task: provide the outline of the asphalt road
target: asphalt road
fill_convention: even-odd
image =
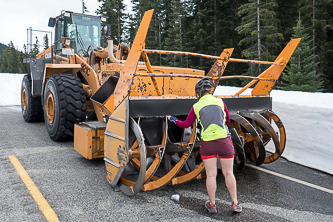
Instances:
[[[129,197],[120,192],[115,192],[108,183],[106,179],[106,172],[103,160],[97,160],[89,161],[80,156],[73,148],[73,142],[54,142],[49,138],[43,123],[26,123],[22,118],[20,107],[0,107],[0,221],[47,221],[44,215],[38,206],[8,157],[15,156],[19,161],[60,221],[207,221],[333,221],[333,176],[280,159],[273,163],[260,166],[261,169],[265,169],[290,177],[286,179],[248,166],[242,171],[235,171],[238,188],[238,195],[243,207],[243,213],[234,215],[230,210],[231,202],[225,186],[222,174],[218,174],[217,207],[219,212],[215,215],[209,215],[204,208],[204,202],[207,198],[204,180],[196,180],[185,184],[173,186],[167,186],[157,190],[148,192],[141,192],[133,197]],[[174,194],[180,194],[180,202],[175,202],[169,198]],[[306,182],[310,184],[304,185],[299,182]],[[326,187],[327,191],[319,190]],[[295,177],[298,181],[290,180]]]

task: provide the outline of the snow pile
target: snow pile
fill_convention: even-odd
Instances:
[[[4,106],[21,105],[21,85],[23,77],[26,74],[18,74],[0,73],[0,106]]]
[[[330,138],[333,134],[333,93],[311,93],[291,91],[274,90],[270,93],[273,100],[273,110],[281,119],[285,127],[287,140],[285,149],[282,156],[290,161],[316,169],[333,174],[333,162],[332,164],[333,150]],[[20,105],[21,89],[21,84],[24,74],[4,74],[0,73],[0,106],[5,106]],[[218,86],[214,95],[233,95],[241,89],[237,87]],[[250,88],[241,94],[248,95],[252,92]],[[268,150],[274,150],[272,144],[268,144]]]
[[[271,95],[273,99],[273,106],[275,102],[276,102],[301,106],[305,106],[317,108],[324,108],[333,109],[333,93],[312,93],[308,92],[290,91],[276,90],[272,90]],[[242,88],[238,87],[222,86],[218,86],[216,90],[214,95],[233,95],[238,92]],[[244,91],[241,95],[251,95],[251,88]]]
[[[313,93],[293,91],[272,90],[271,95],[273,102],[273,111],[279,116],[283,123],[286,131],[286,146],[282,156],[290,161],[316,169],[332,174],[333,174],[333,165],[332,161],[333,153],[333,147],[330,138],[333,134],[333,93]],[[215,92],[215,95],[232,95],[239,91],[242,88],[223,86],[218,86]],[[251,89],[247,89],[242,95],[251,95]],[[274,144],[268,144],[269,149],[267,150],[273,151]]]

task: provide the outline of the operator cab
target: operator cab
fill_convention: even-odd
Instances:
[[[88,47],[91,46],[94,50],[97,46],[101,46],[101,23],[106,21],[106,17],[89,15],[70,12],[68,11],[62,11],[61,15],[54,18],[50,18],[48,26],[51,27],[55,27],[55,51],[58,52],[62,50],[63,46],[61,37],[70,37],[70,46],[74,51],[74,53],[80,53],[86,56]]]

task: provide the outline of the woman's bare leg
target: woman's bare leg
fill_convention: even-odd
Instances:
[[[237,194],[236,181],[233,172],[233,165],[234,159],[221,159],[220,157],[221,169],[222,167],[222,172],[225,178],[225,183],[228,190],[231,198],[233,202],[237,204],[238,202],[237,198]]]
[[[215,199],[216,185],[217,167],[217,158],[212,158],[204,160],[203,161],[206,171],[206,177],[207,175],[206,182],[206,186],[208,194],[210,201],[211,204],[215,204]]]

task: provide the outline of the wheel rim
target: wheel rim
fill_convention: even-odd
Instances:
[[[25,112],[27,108],[27,93],[25,88],[23,88],[21,97],[22,99],[22,108]]]
[[[48,120],[49,123],[53,123],[54,119],[54,99],[52,94],[50,93],[48,93],[46,101],[46,113]]]

